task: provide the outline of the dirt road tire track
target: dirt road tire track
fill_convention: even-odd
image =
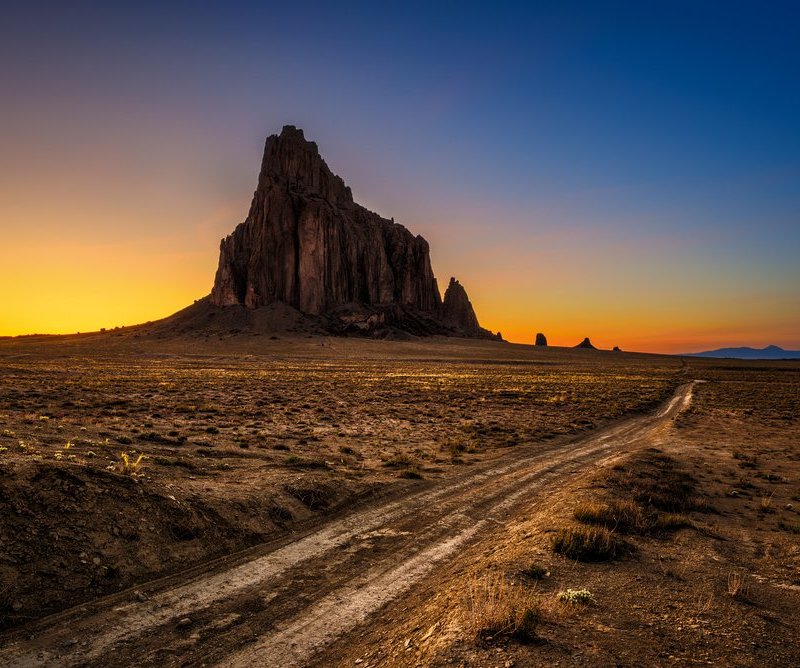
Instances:
[[[673,397],[654,414],[635,417],[560,447],[520,446],[504,458],[400,499],[378,502],[286,542],[253,550],[245,561],[218,564],[209,572],[165,579],[148,600],[121,602],[118,596],[44,620],[29,631],[31,638],[19,631],[0,643],[1,666],[166,666],[170,665],[303,666],[326,646],[363,623],[378,609],[397,597],[459,549],[477,538],[489,523],[503,521],[522,505],[582,468],[656,442],[675,416],[690,403],[692,382],[679,387]]]

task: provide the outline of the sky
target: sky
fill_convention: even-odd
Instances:
[[[442,290],[453,275],[466,287],[482,325],[516,342],[530,343],[539,330],[555,345],[574,345],[587,335],[598,346],[658,352],[687,352],[731,345],[800,347],[800,5],[793,2],[641,2],[416,3],[206,2],[33,2],[7,3],[0,26],[0,335],[88,331],[163,318],[210,292],[220,240],[245,218],[254,189],[265,137],[292,123],[318,144],[329,166],[352,187],[355,200],[430,241],[433,267]]]

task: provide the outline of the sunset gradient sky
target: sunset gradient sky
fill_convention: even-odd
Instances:
[[[256,181],[264,138],[291,122],[317,142],[330,167],[351,185],[356,200],[428,238],[440,287],[454,274],[465,285],[483,325],[516,342],[531,342],[540,330],[555,344],[573,345],[587,335],[599,346],[679,353],[731,345],[800,347],[800,5],[793,2],[693,2],[650,3],[392,3],[154,3],[29,2],[5,6],[0,27],[0,267],[0,335],[86,331],[164,317],[210,292],[220,240],[244,219]]]

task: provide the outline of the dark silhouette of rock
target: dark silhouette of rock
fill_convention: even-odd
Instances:
[[[431,312],[439,310],[441,300],[430,263],[428,244],[424,239],[354,203],[350,190],[339,177],[333,174],[319,154],[315,143],[306,141],[301,130],[286,125],[281,134],[267,138],[258,184],[247,219],[221,242],[219,264],[210,300],[217,306],[240,304],[253,309],[278,299],[307,314],[321,314],[336,306],[353,302],[368,304],[400,304]]]
[[[463,286],[452,276],[445,292],[442,311],[442,317],[445,323],[459,329],[468,334],[474,334],[480,331],[480,327],[472,305]]]
[[[614,346],[612,350],[614,352],[622,352],[619,346]]]
[[[546,337],[543,333],[537,333],[535,337],[535,346],[540,346],[545,347],[548,345]]]
[[[588,337],[586,337],[583,341],[575,346],[575,348],[588,349],[596,350],[596,347],[593,345]]]
[[[464,289],[452,278],[443,303],[430,263],[429,246],[425,239],[353,202],[351,189],[327,167],[315,143],[306,140],[301,129],[286,125],[280,134],[267,138],[258,183],[247,219],[221,242],[219,263],[209,301],[216,307],[240,306],[253,311],[279,301],[306,316],[320,316],[323,328],[338,333],[368,333],[389,328],[404,330],[416,334],[450,334],[486,338],[495,336],[480,326]]]

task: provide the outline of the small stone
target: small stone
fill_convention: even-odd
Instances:
[[[188,629],[193,623],[193,619],[186,617],[181,619],[177,622],[176,627],[179,630]]]

